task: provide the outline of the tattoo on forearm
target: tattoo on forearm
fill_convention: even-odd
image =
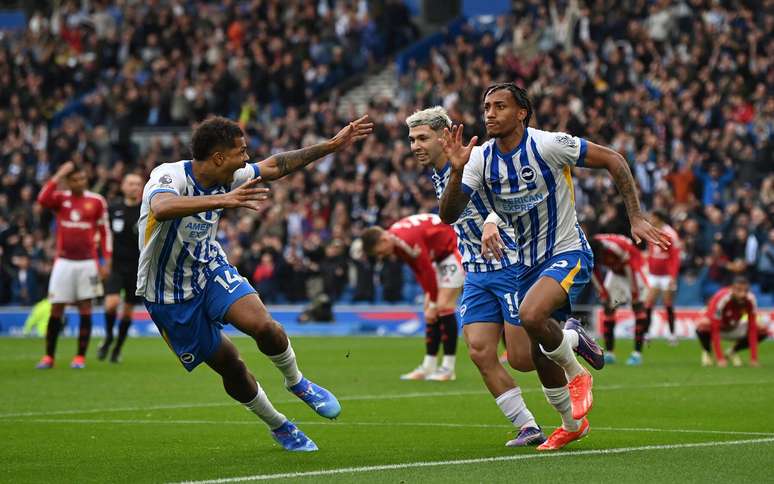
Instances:
[[[469,202],[469,198],[462,190],[460,180],[453,181],[450,179],[449,183],[443,193],[440,202],[440,218],[446,223],[455,223]]]
[[[637,194],[636,185],[628,165],[625,160],[621,158],[617,164],[610,171],[613,180],[619,192],[623,198],[627,213],[630,219],[641,214],[640,206]]]
[[[315,145],[297,150],[285,152],[274,155],[279,173],[279,177],[285,176],[330,153],[327,143],[320,143]]]

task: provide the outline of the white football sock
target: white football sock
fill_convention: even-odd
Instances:
[[[540,348],[543,353],[550,359],[563,368],[567,377],[568,381],[573,379],[576,376],[585,372],[583,368],[578,362],[571,346],[571,341],[569,335],[564,335],[561,342],[557,348],[552,351],[546,351],[541,344]]]
[[[272,430],[276,429],[282,425],[287,419],[284,415],[276,411],[276,410],[259,384],[256,397],[249,402],[243,404],[245,407],[259,417]]]
[[[562,330],[563,334],[566,339],[569,339],[570,345],[573,350],[577,349],[579,341],[579,336],[577,332],[576,331],[568,330]]]
[[[428,372],[432,372],[436,370],[437,366],[437,355],[425,355],[423,362],[421,366]]]
[[[288,347],[283,353],[268,357],[281,372],[285,378],[285,387],[291,387],[301,381],[302,375],[298,368],[295,354],[288,339]]]
[[[455,370],[456,359],[456,355],[444,355],[442,359],[442,364],[441,366],[453,371]]]
[[[569,390],[567,386],[556,388],[542,388],[547,400],[560,414],[562,421],[562,427],[568,431],[574,432],[580,429],[582,420],[573,420]]]
[[[522,393],[520,387],[515,387],[498,396],[495,400],[497,404],[505,416],[517,427],[521,429],[527,427],[537,427],[536,421],[526,405],[522,397]]]

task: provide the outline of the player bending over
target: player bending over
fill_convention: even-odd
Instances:
[[[258,210],[269,190],[257,186],[260,181],[280,178],[369,134],[374,126],[364,117],[351,123],[328,141],[303,149],[274,155],[257,163],[249,164],[244,134],[237,123],[215,116],[205,121],[196,128],[192,136],[192,160],[163,164],[154,169],[144,190],[139,228],[141,251],[136,294],[144,298],[149,314],[168,344],[188,371],[204,362],[222,377],[225,391],[266,423],[276,441],[289,451],[316,451],[318,446],[283,415],[276,410],[241,358],[234,344],[221,330],[223,324],[230,324],[255,340],[259,350],[269,358],[284,376],[286,387],[323,417],[334,418],[341,412],[340,404],[331,393],[302,376],[291,344],[281,325],[274,321],[251,285],[227,260],[226,255],[216,239],[219,219],[223,209],[241,207]]]
[[[424,291],[424,305],[426,353],[422,363],[414,370],[401,376],[401,380],[420,380],[447,381],[456,380],[455,363],[458,334],[458,325],[455,313],[465,276],[457,246],[457,238],[453,229],[442,222],[436,214],[418,214],[401,219],[386,230],[379,227],[371,227],[362,232],[363,249],[369,256],[386,257],[394,254],[409,265]],[[441,366],[437,368],[437,355],[442,341],[444,355]]]
[[[647,327],[651,325],[653,307],[661,296],[666,312],[670,333],[669,342],[672,346],[677,344],[677,339],[675,331],[675,314],[673,302],[676,290],[680,266],[680,258],[681,244],[678,234],[668,223],[668,215],[661,211],[654,211],[652,215],[654,226],[667,234],[671,240],[671,245],[665,250],[654,244],[648,244],[647,260],[648,264],[648,281],[650,288],[647,295],[646,308],[648,322]]]
[[[70,364],[71,368],[81,369],[85,367],[85,357],[92,329],[92,304],[91,300],[103,294],[102,280],[110,271],[112,237],[107,225],[107,203],[101,195],[86,190],[87,176],[82,167],[66,161],[45,185],[38,196],[38,202],[44,207],[52,210],[56,215],[56,257],[51,274],[48,292],[52,307],[47,329],[45,354],[37,365],[37,369],[49,369],[53,367],[57,340],[64,323],[64,312],[67,304],[75,304],[78,308],[80,319],[77,353]],[[98,234],[105,264],[99,269],[95,239]],[[69,190],[63,191],[57,190],[57,184],[64,180]]]
[[[140,216],[140,204],[142,199],[143,179],[140,175],[132,173],[124,176],[121,186],[123,197],[122,201],[109,207],[110,228],[113,234],[114,242],[113,257],[116,261],[106,282],[105,311],[105,338],[96,355],[100,361],[105,359],[113,342],[113,330],[122,298],[121,294],[123,290],[123,308],[117,338],[110,357],[111,363],[119,363],[121,351],[131,325],[134,306],[142,301],[135,295],[139,257],[137,241],[138,235],[138,223]]]
[[[512,295],[520,321],[533,343],[532,356],[544,387],[561,388],[568,381],[573,419],[583,420],[573,432],[560,426],[538,450],[554,450],[586,435],[590,429],[586,416],[593,404],[591,375],[577,361],[573,351],[580,339],[577,331],[563,331],[559,323],[566,319],[583,286],[589,281],[593,260],[587,241],[578,224],[575,212],[571,171],[573,166],[604,168],[610,172],[626,204],[634,237],[667,246],[668,239],[651,225],[641,213],[631,172],[624,158],[612,150],[563,133],[551,133],[528,127],[532,106],[525,90],[512,83],[491,85],[484,93],[484,119],[489,141],[474,149],[475,136],[467,146],[462,144],[462,125],[445,131],[444,138],[451,161],[450,178],[440,202],[442,221],[454,223],[465,210],[474,194],[483,190],[499,217],[515,230],[519,258],[516,264],[517,289]],[[542,371],[551,361],[560,366],[558,370]],[[602,353],[589,359],[601,367]]]
[[[596,263],[594,268],[592,278],[604,308],[604,316],[602,327],[605,343],[605,362],[615,363],[614,345],[615,341],[614,330],[616,322],[615,313],[619,306],[630,303],[635,316],[634,350],[626,361],[626,365],[640,365],[642,361],[642,351],[648,327],[648,320],[644,304],[648,286],[643,270],[642,254],[629,237],[615,234],[599,234],[593,237],[591,245]],[[603,281],[601,271],[602,266],[608,270]]]
[[[758,356],[758,343],[768,337],[767,329],[757,325],[757,306],[755,297],[750,291],[748,280],[742,276],[736,276],[731,285],[720,289],[710,300],[705,317],[698,324],[696,333],[703,350],[701,360],[702,366],[712,366],[713,362],[710,352],[714,350],[718,367],[727,367],[727,359],[736,367],[742,366],[742,361],[737,352],[750,348],[750,366],[759,367]],[[721,338],[735,341],[735,345],[724,353],[720,342]]]

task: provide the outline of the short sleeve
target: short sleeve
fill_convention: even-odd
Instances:
[[[149,203],[155,195],[165,192],[173,193],[180,196],[185,190],[186,181],[184,175],[175,169],[175,165],[170,163],[159,166],[153,170],[146,185],[145,191],[147,195],[147,199]]]
[[[235,189],[248,181],[260,176],[260,171],[258,163],[252,163],[240,169],[235,172],[233,177],[233,181],[231,185],[231,190]]]
[[[483,187],[484,179],[484,149],[491,149],[491,147],[484,148],[479,146],[473,148],[468,162],[464,168],[462,178],[462,190],[469,196]]]
[[[561,168],[567,165],[582,167],[584,166],[588,144],[585,139],[561,132],[541,132],[537,137],[539,154],[547,163],[556,168]]]

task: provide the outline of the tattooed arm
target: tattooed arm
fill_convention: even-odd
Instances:
[[[604,168],[609,172],[616,186],[624,201],[631,226],[631,232],[634,240],[637,244],[643,239],[650,243],[655,244],[666,250],[671,243],[669,238],[665,233],[651,225],[642,213],[638,199],[636,185],[630,169],[624,157],[616,151],[593,143],[589,142],[584,167],[593,168]]]
[[[441,197],[439,215],[444,223],[449,224],[455,223],[468,204],[470,199],[468,195],[462,190],[462,170],[451,170],[449,181]]]
[[[274,155],[262,161],[258,162],[258,166],[261,178],[265,181],[269,181],[281,178],[302,168],[310,163],[347,146],[353,142],[365,138],[373,131],[373,123],[368,121],[368,116],[366,115],[348,124],[328,141],[304,148]]]

